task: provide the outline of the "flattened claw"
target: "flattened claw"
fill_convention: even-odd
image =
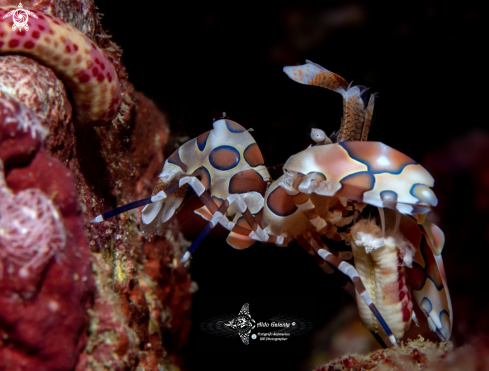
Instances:
[[[430,246],[435,256],[440,256],[442,252],[444,246],[445,240],[445,236],[442,230],[438,226],[433,223],[426,221],[423,222],[423,227],[430,240],[431,244]]]
[[[144,224],[150,224],[155,218],[160,213],[160,222],[164,223],[170,219],[174,215],[176,210],[179,207],[183,200],[182,198],[170,197],[164,202],[159,202],[147,205],[142,212],[142,220]]]
[[[453,319],[453,311],[442,259],[440,255],[436,255],[436,250],[433,244],[433,240],[441,239],[442,234],[433,239],[431,237],[427,231],[432,224],[430,223],[425,226],[423,223],[425,239],[421,240],[420,247],[413,259],[413,270],[410,274],[410,284],[413,289],[413,296],[427,318],[430,325],[430,329],[442,340],[448,340],[451,334]],[[437,227],[432,227],[431,232],[436,231]],[[443,242],[438,240],[438,243]]]
[[[333,196],[341,189],[342,185],[340,182],[328,181],[322,181],[318,182],[317,187],[314,191],[316,194],[324,196]]]
[[[163,203],[161,202],[158,202],[147,205],[143,208],[141,217],[144,224],[148,224],[152,222],[155,218],[161,209],[163,205]]]
[[[299,191],[306,194],[310,194],[314,192],[318,187],[318,182],[322,181],[326,179],[323,175],[316,172],[312,172],[303,177],[298,187]]]
[[[446,341],[450,338],[451,332],[451,322],[450,317],[447,311],[443,310],[439,312],[435,309],[433,304],[428,298],[424,298],[422,301],[420,306],[425,314],[431,331],[437,335],[442,341]]]

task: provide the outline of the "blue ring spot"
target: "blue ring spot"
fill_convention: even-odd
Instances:
[[[209,155],[209,162],[214,168],[222,171],[229,170],[235,167],[239,164],[240,158],[240,154],[238,150],[230,146],[225,145],[218,147],[211,151]],[[220,152],[228,152],[223,154],[224,158],[217,158],[215,157],[220,155],[219,151]],[[220,164],[219,162],[224,162]]]
[[[205,147],[206,147],[207,141],[210,135],[210,132],[205,133],[203,134],[207,134],[204,141],[201,143],[200,144],[199,139],[202,135],[198,137],[197,138],[197,145],[199,149],[201,152],[204,151]]]
[[[357,176],[364,175],[368,175],[370,179],[370,183],[369,187],[366,186],[364,187],[369,189],[367,190],[371,190],[374,188],[376,180],[375,177],[372,172],[368,171],[360,171],[355,173],[347,175],[340,180],[341,183],[345,182]]]
[[[393,202],[397,203],[398,195],[396,192],[389,190],[385,190],[380,192],[380,196],[382,201],[385,202]]]
[[[433,307],[431,302],[427,297],[423,297],[423,299],[422,299],[420,307],[422,308],[422,303],[426,301],[429,305],[429,310],[426,312],[429,313],[432,311]]]
[[[367,166],[369,172],[373,174],[377,174],[388,173],[396,175],[400,174],[404,169],[406,166],[411,165],[418,165],[418,162],[412,160],[412,162],[408,162],[403,165],[396,171],[383,170],[377,171],[373,171],[370,165],[367,161],[361,159],[356,156],[355,156],[349,151],[348,146],[351,143],[355,143],[353,142],[346,141],[337,143],[345,150],[351,158]],[[391,149],[394,150],[394,149],[382,143],[380,144],[382,144],[386,147]]]
[[[426,238],[423,234],[422,236],[420,246],[420,250],[419,250],[425,263],[425,268],[422,268],[425,274],[425,277],[422,288],[425,284],[427,279],[429,279],[434,285],[437,291],[441,291],[444,287],[443,281],[441,279],[441,283],[440,287],[435,281],[435,279],[431,277],[428,273],[428,258],[427,258],[423,248],[423,244],[427,244]],[[427,248],[430,251],[429,245]]]
[[[414,183],[410,190],[410,194],[418,200],[417,203],[423,203],[424,201],[425,200],[421,200],[418,196],[417,197],[414,193],[415,188],[419,186],[423,186],[431,190],[431,187],[428,187],[427,185],[420,183]],[[436,206],[437,202],[436,195],[435,197],[435,203],[429,202],[429,205],[432,206]]]
[[[230,124],[226,119],[225,121],[226,125],[228,130],[233,133],[241,133],[246,131],[247,130],[243,128],[241,129],[233,129]]]
[[[449,317],[447,318],[450,318],[449,314],[446,310],[442,310],[439,315],[440,320],[441,324],[442,322],[443,324],[442,319],[443,314],[445,314]]]

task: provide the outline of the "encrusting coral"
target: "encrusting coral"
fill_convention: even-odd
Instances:
[[[407,344],[402,344],[397,348],[391,348],[379,350],[366,356],[354,355],[346,356],[327,365],[322,366],[316,369],[316,371],[343,370],[390,370],[394,369],[405,370],[426,370],[430,363],[438,360],[446,356],[453,346],[450,342],[442,343],[435,343],[425,340],[421,337],[415,340],[408,340]]]
[[[0,369],[73,369],[79,354],[85,347],[87,339],[86,331],[88,324],[87,310],[90,306],[93,286],[87,241],[84,236],[82,210],[78,202],[72,175],[60,161],[47,155],[41,148],[43,135],[33,112],[4,93],[0,93],[2,105],[0,131],[0,161],[5,168],[0,171],[0,254],[2,273],[0,284]],[[59,340],[63,341],[63,352],[59,352]]]
[[[58,212],[49,198],[38,189],[31,189],[23,190],[14,195],[5,182],[3,163],[0,159],[0,247],[0,279],[3,275],[3,261],[7,264],[7,270],[11,275],[15,269],[21,277],[28,277],[31,270],[44,265],[54,256],[59,254],[64,249],[66,241],[66,233]],[[26,106],[5,93],[0,92],[0,103],[3,108],[0,117],[3,124],[3,135],[7,134],[10,138],[2,143],[2,158],[6,160],[14,159],[19,157],[18,150],[23,148],[26,143],[19,143],[15,140],[16,134],[32,142],[33,146],[29,146],[31,153],[47,135],[47,130],[41,125],[35,114]]]
[[[406,344],[402,343],[400,347],[379,350],[365,356],[355,354],[342,357],[329,363],[329,364],[318,367],[315,371],[342,371],[365,370],[379,371],[396,370],[412,371],[423,370],[439,371],[450,370],[486,370],[489,366],[489,358],[487,354],[489,342],[487,337],[480,337],[476,338],[470,343],[457,349],[453,349],[453,344],[449,342],[434,343],[421,337],[415,340],[408,340]]]
[[[12,43],[11,20],[1,18],[0,53],[9,52],[0,56],[0,160],[3,164],[0,215],[0,370],[36,369],[79,370],[133,370],[137,369],[157,370],[163,367],[178,367],[182,359],[178,352],[185,342],[190,326],[191,280],[186,269],[175,264],[181,257],[179,230],[172,225],[166,237],[144,241],[137,227],[139,217],[137,210],[95,227],[87,223],[94,216],[110,208],[151,194],[153,183],[163,165],[163,150],[168,138],[168,127],[165,117],[148,98],[134,90],[120,61],[121,52],[100,26],[94,3],[90,0],[27,2],[22,5],[45,18],[33,19],[29,33],[18,34],[23,45]],[[76,38],[90,46],[89,54],[82,62],[89,79],[78,70],[68,76],[61,71],[65,58],[54,58],[76,49],[64,32],[77,34]],[[100,76],[101,70],[114,72],[114,99],[104,98],[98,93],[111,92],[108,76]],[[105,113],[98,110],[93,120],[87,115],[96,99],[107,106]],[[31,53],[28,37],[43,37],[43,44],[33,44],[37,51],[43,48],[44,53]],[[0,5],[16,9],[17,2],[1,0]],[[79,94],[87,85],[95,94]],[[77,62],[77,53],[70,55],[71,63]],[[86,124],[95,122],[103,128]],[[68,95],[65,86],[72,90]]]
[[[31,269],[35,269],[47,264],[52,257],[59,254],[64,250],[66,242],[66,233],[60,217],[51,200],[43,193],[37,189],[29,189],[21,191],[14,195],[7,192],[6,187],[0,190],[0,244],[3,248],[3,257],[7,262],[20,266],[18,273],[20,277],[28,277]],[[0,265],[0,273],[3,273],[3,266]],[[7,270],[11,275],[11,269],[7,266]]]
[[[26,0],[23,5],[41,15],[46,14],[45,24],[32,19],[29,37],[54,37],[45,33],[51,29],[59,40],[57,47],[45,40],[37,44],[24,33],[17,39],[5,37],[12,22],[1,17],[0,55],[0,160],[2,164],[0,193],[0,370],[103,370],[146,370],[173,369],[182,364],[179,351],[185,342],[189,331],[192,283],[186,268],[177,264],[182,255],[180,233],[172,223],[166,235],[149,241],[143,239],[138,229],[139,215],[135,210],[96,225],[86,223],[94,216],[122,204],[149,196],[163,164],[163,149],[168,139],[168,122],[151,100],[133,89],[120,59],[121,51],[100,26],[99,18],[93,0]],[[348,356],[321,369],[326,369],[411,368],[440,369],[450,358],[463,365],[463,351],[449,351],[449,345],[438,346],[419,341],[394,350],[383,350],[366,357]],[[69,64],[77,61],[78,54],[63,32],[74,32],[96,52],[83,60],[83,69],[67,75],[60,72],[66,51],[70,55]],[[93,97],[102,95],[108,90],[111,95],[101,98],[102,113],[94,118],[87,116]],[[474,359],[486,353],[487,341],[465,349]],[[0,5],[15,9],[18,1],[0,0]],[[77,89],[88,86],[94,94],[77,94]],[[110,77],[101,75],[102,66],[115,72]],[[430,363],[429,352],[442,360]],[[47,52],[31,53],[30,46]],[[100,85],[102,78],[113,85]],[[468,282],[463,288],[476,287]],[[94,122],[102,127],[86,125]],[[467,253],[465,260],[474,259]]]

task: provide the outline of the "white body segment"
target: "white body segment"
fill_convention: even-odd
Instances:
[[[399,265],[401,253],[400,246],[408,244],[398,232],[383,239],[381,230],[373,221],[363,220],[353,226],[351,232],[351,244],[356,268],[372,300],[376,305],[397,339],[402,338],[405,332],[410,326],[413,306],[410,291],[406,284],[406,275],[405,268]],[[375,332],[379,331],[379,323],[357,293],[357,304],[362,322],[367,329]],[[380,245],[381,240],[385,243]]]
[[[263,208],[263,198],[270,176],[264,164],[262,155],[254,139],[248,131],[236,122],[228,119],[221,119],[214,122],[213,129],[185,143],[166,160],[153,194],[155,194],[173,182],[179,180],[180,185],[189,184],[199,196],[207,189],[218,206],[231,196],[229,209],[227,215],[240,215],[247,206],[252,214],[258,213]],[[186,189],[181,189],[170,196],[164,201],[147,205],[142,214],[142,231],[147,235],[158,233],[158,229],[173,216],[185,197]],[[194,212],[208,220],[212,220],[212,213],[204,206]],[[266,238],[259,229],[255,234],[243,238],[253,243],[253,238],[260,240]],[[243,196],[235,200],[231,198],[239,194]],[[229,222],[221,221],[226,226],[230,226]]]
[[[341,278],[343,289],[356,298],[361,319],[366,328],[375,333],[380,344],[378,333],[384,334],[395,347],[415,318],[410,292],[426,316],[430,327],[441,340],[448,340],[452,329],[453,315],[441,254],[445,237],[439,228],[423,220],[437,201],[432,189],[435,180],[420,164],[402,153],[380,142],[365,142],[372,118],[375,94],[369,95],[366,87],[348,85],[344,79],[328,70],[308,61],[306,65],[284,68],[287,75],[300,83],[325,87],[343,95],[344,112],[340,130],[329,138],[322,129],[313,129],[310,137],[317,143],[290,157],[283,166],[284,174],[272,184],[261,153],[250,133],[234,121],[223,119],[216,121],[213,129],[184,144],[167,159],[151,198],[136,201],[95,218],[95,222],[142,205],[147,205],[143,211],[141,229],[147,235],[162,233],[164,223],[174,215],[184,199],[187,189],[191,187],[204,205],[194,212],[209,221],[191,245],[181,261],[187,261],[195,249],[218,223],[230,231],[226,241],[235,249],[246,249],[257,241],[273,243],[282,246],[295,239],[327,274],[341,274],[349,279],[347,283]],[[344,242],[352,251],[337,251],[325,245],[325,239]],[[353,257],[354,263],[346,262]]]

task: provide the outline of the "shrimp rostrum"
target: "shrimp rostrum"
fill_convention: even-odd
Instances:
[[[339,131],[329,137],[320,129],[312,129],[311,136],[316,144],[290,157],[283,167],[284,174],[272,182],[258,145],[246,129],[234,121],[224,118],[214,122],[213,129],[185,143],[167,159],[151,197],[112,210],[96,217],[92,222],[101,222],[124,211],[146,205],[142,212],[141,229],[146,236],[163,233],[165,224],[178,210],[190,186],[205,205],[194,211],[209,222],[181,259],[185,262],[206,235],[219,223],[228,230],[227,243],[238,250],[248,248],[257,241],[284,246],[295,239],[318,263],[327,274],[335,269],[350,278],[345,287],[356,299],[362,323],[381,341],[386,338],[395,346],[416,319],[412,297],[426,317],[431,330],[442,340],[448,340],[451,334],[453,315],[441,254],[444,243],[443,231],[425,218],[437,200],[431,188],[434,183],[432,176],[416,161],[383,143],[366,141],[372,117],[376,95],[363,86],[351,86],[340,76],[308,60],[305,65],[284,68],[284,72],[294,81],[304,84],[319,86],[338,92],[343,98],[343,115]],[[326,245],[327,240],[340,241],[351,247],[351,251],[338,252]]]

